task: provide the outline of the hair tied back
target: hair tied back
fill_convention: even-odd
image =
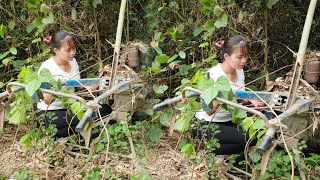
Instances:
[[[223,46],[224,42],[225,41],[221,38],[220,38],[215,42],[214,46],[215,44],[216,49],[221,50]]]
[[[48,45],[51,45],[52,40],[52,36],[50,35],[44,35],[43,40],[44,43]]]

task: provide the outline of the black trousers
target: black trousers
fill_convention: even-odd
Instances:
[[[246,143],[249,139],[249,135],[243,131],[241,127],[236,127],[238,126],[230,121],[226,122],[211,122],[211,124],[213,124],[217,125],[220,132],[216,133],[210,128],[207,128],[210,122],[206,121],[202,121],[204,122],[200,122],[198,126],[194,129],[192,134],[194,138],[200,139],[201,140],[202,138],[206,138],[206,140],[210,140],[211,138],[215,138],[219,140],[220,147],[213,150],[213,154],[214,153],[218,155],[224,155],[235,154],[243,152],[245,148]],[[249,144],[254,146],[257,141],[255,139]],[[205,132],[206,128],[208,130]]]
[[[55,124],[58,131],[55,136],[55,137],[59,138],[62,137],[66,137],[70,136],[74,134],[77,134],[75,130],[75,128],[79,122],[79,120],[76,115],[74,115],[70,110],[69,114],[66,109],[61,109],[59,110],[54,110],[40,111],[37,115],[38,117],[42,117],[42,119],[44,115],[44,123],[45,127],[47,127],[52,124]],[[101,116],[105,116],[111,113],[112,112],[112,108],[108,105],[104,103],[100,109]],[[93,117],[98,117],[98,116],[94,114]]]
[[[55,136],[56,137],[60,138],[61,137],[66,137],[71,135],[76,134],[75,128],[78,123],[79,123],[79,119],[74,114],[70,112],[68,113],[66,109],[62,109],[60,110],[53,110],[41,111],[37,114],[38,116],[43,118],[43,114],[44,116],[44,123],[45,127],[47,127],[52,124],[55,124],[58,131]]]

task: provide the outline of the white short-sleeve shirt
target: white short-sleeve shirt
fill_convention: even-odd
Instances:
[[[196,118],[201,120],[202,119],[213,122],[226,122],[231,120],[231,116],[230,112],[223,109],[219,109],[216,113],[210,116],[202,109],[198,111],[197,111],[195,115]],[[236,70],[237,76],[237,80],[235,83],[229,80],[233,92],[239,91],[243,91],[245,90],[244,85],[245,87],[245,79],[243,70]],[[227,77],[222,68],[221,63],[219,63],[219,64],[215,66],[208,70],[208,72],[207,72],[210,78],[214,80],[216,82],[218,78],[222,76],[226,76]]]
[[[80,75],[78,63],[77,63],[76,59],[73,59],[70,63],[71,68],[70,72],[66,72],[57,65],[52,56],[51,58],[42,63],[38,71],[38,75],[40,74],[41,70],[46,68],[47,69],[51,72],[52,75],[54,80],[63,82],[70,79],[80,79]],[[63,109],[62,106],[62,101],[58,99],[54,99],[56,100],[49,105],[45,104],[43,100],[39,100],[41,101],[37,103],[37,108],[41,110],[52,110]],[[74,91],[76,89],[72,88],[68,90]]]

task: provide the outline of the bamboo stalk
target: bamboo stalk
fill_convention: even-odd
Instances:
[[[311,27],[315,10],[317,2],[317,0],[311,0],[309,6],[308,11],[305,22],[301,39],[299,49],[297,56],[297,62],[296,60],[293,76],[292,81],[289,92],[289,96],[286,105],[286,109],[290,108],[293,104],[295,101],[297,91],[303,67],[304,57],[306,50],[308,42]]]
[[[116,77],[118,65],[118,63],[120,55],[120,50],[121,42],[123,27],[124,19],[125,15],[125,11],[127,2],[127,0],[122,0],[119,14],[117,30],[116,39],[114,50],[112,66],[111,77],[111,81],[109,85],[109,89],[111,89],[114,85]]]

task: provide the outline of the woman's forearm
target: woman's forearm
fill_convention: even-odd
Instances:
[[[211,108],[211,110],[210,111],[206,111],[206,114],[210,116],[216,113],[217,109],[219,108],[220,104],[212,103]]]

